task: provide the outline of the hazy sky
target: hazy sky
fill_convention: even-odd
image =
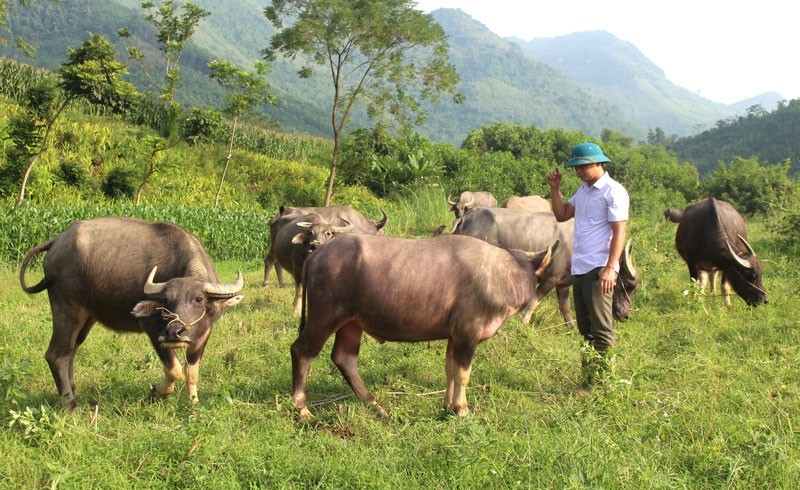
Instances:
[[[552,37],[585,31],[604,30],[622,40],[632,43],[652,62],[663,70],[670,81],[713,101],[729,104],[770,91],[778,92],[787,100],[800,98],[800,0],[761,0],[753,2],[738,2],[715,0],[676,0],[661,2],[641,0],[610,0],[603,2],[580,0],[417,0],[418,9],[428,12],[440,8],[459,8],[501,37],[517,36],[525,40]]]

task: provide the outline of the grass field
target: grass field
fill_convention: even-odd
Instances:
[[[160,362],[144,336],[115,334],[98,325],[77,355],[75,372],[80,413],[64,413],[44,356],[51,329],[47,294],[28,296],[19,288],[17,263],[0,266],[0,488],[437,488],[742,488],[796,488],[800,479],[800,292],[798,248],[760,226],[751,226],[750,240],[763,262],[770,304],[750,310],[736,297],[729,312],[718,297],[704,297],[688,280],[688,272],[673,247],[673,223],[634,223],[634,260],[643,278],[629,322],[620,324],[613,369],[603,385],[588,391],[578,389],[580,336],[562,323],[553,297],[546,300],[528,327],[515,318],[505,323],[497,335],[478,347],[468,392],[471,414],[465,420],[442,413],[445,342],[408,344],[364,342],[359,363],[361,375],[389,415],[385,418],[357,400],[329,359],[330,341],[313,365],[308,388],[313,419],[298,423],[290,403],[291,368],[289,349],[299,323],[291,315],[291,288],[263,287],[261,261],[217,263],[223,280],[242,268],[247,282],[244,302],[226,311],[215,327],[200,369],[200,405],[193,406],[177,393],[162,402],[149,402],[149,386],[161,377]]]

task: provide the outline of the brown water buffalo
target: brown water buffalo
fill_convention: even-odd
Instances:
[[[669,208],[664,211],[664,219],[671,222],[675,223],[679,223],[681,220],[683,212],[682,210],[671,208]]]
[[[77,409],[73,371],[76,351],[86,338],[96,321],[117,332],[146,332],[163,365],[164,378],[152,387],[151,394],[155,397],[165,397],[173,391],[175,382],[184,377],[175,349],[186,348],[186,393],[196,403],[199,364],[212,329],[224,309],[240,302],[243,279],[240,271],[234,284],[220,284],[212,261],[197,238],[175,224],[164,222],[148,222],[130,218],[97,218],[73,223],[58,236],[35,247],[27,253],[19,270],[22,289],[31,294],[47,290],[52,314],[53,332],[45,356],[64,404],[70,410]],[[44,251],[43,268],[44,278],[33,286],[26,286],[25,273],[31,258]]]
[[[455,202],[448,197],[448,204],[450,204],[450,210],[454,212],[456,219],[460,218],[464,213],[473,208],[482,206],[495,207],[497,206],[497,200],[490,192],[484,191],[477,192],[467,191],[463,191]]]
[[[533,195],[529,196],[512,196],[508,198],[501,204],[500,208],[514,209],[532,213],[539,212],[552,212],[551,204],[549,200],[537,195]]]
[[[301,417],[309,417],[306,398],[306,379],[311,364],[331,335],[336,334],[331,358],[358,397],[373,404],[382,412],[356,370],[362,334],[366,333],[380,341],[408,342],[447,339],[445,409],[464,417],[468,411],[465,391],[469,378],[475,349],[479,343],[493,336],[505,320],[522,309],[533,299],[538,279],[545,273],[558,246],[557,241],[539,253],[508,251],[471,237],[447,235],[419,240],[354,234],[345,234],[331,241],[308,258],[304,270],[305,293],[299,335],[291,347],[292,369],[292,400]]]
[[[574,219],[559,223],[552,212],[531,213],[512,209],[498,208],[476,208],[466,213],[461,219],[453,233],[472,236],[509,250],[514,249],[529,251],[540,250],[555,240],[559,240],[561,244],[549,267],[538,283],[534,299],[524,312],[523,321],[528,323],[532,314],[545,296],[555,287],[560,311],[565,322],[569,323],[573,322],[570,311],[569,291],[572,283],[571,264],[573,247]],[[621,321],[627,320],[631,309],[631,301],[639,282],[639,278],[631,257],[631,243],[629,239],[622,258],[617,283],[614,290],[612,310],[615,318]]]
[[[747,235],[746,224],[740,213],[727,202],[709,198],[686,207],[676,230],[675,243],[677,251],[687,264],[691,278],[699,281],[702,291],[707,286],[709,273],[712,275],[718,271],[722,273],[722,283],[721,288],[726,306],[731,308],[731,287],[749,305],[753,306],[768,302],[762,282],[762,266],[753,249],[746,239]]]
[[[303,286],[301,273],[304,261],[311,253],[332,239],[338,234],[352,232],[353,226],[345,220],[346,226],[333,226],[317,214],[313,213],[302,214],[285,225],[281,226],[273,242],[273,252],[278,264],[283,268],[292,272],[295,283],[294,313],[298,316],[300,315]]]
[[[382,211],[382,220],[370,220],[350,206],[342,205],[334,205],[325,207],[292,207],[280,206],[278,214],[269,220],[270,232],[270,249],[265,258],[265,264],[263,285],[268,286],[269,269],[274,266],[280,288],[285,285],[283,278],[282,268],[275,255],[275,239],[282,227],[308,213],[315,213],[333,226],[342,227],[352,227],[351,232],[369,234],[382,234],[388,219],[386,213]]]

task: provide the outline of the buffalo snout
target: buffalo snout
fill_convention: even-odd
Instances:
[[[186,326],[178,322],[171,322],[164,330],[158,339],[160,345],[169,348],[185,348],[191,343],[191,339],[188,334]]]

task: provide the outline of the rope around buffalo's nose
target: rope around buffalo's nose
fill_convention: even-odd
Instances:
[[[202,314],[197,319],[190,323],[185,322],[181,320],[178,314],[171,311],[164,307],[160,307],[156,309],[161,311],[162,317],[163,319],[168,320],[167,326],[175,322],[180,323],[183,327],[180,333],[189,330],[189,328],[200,321],[206,314],[206,310],[204,309]]]

